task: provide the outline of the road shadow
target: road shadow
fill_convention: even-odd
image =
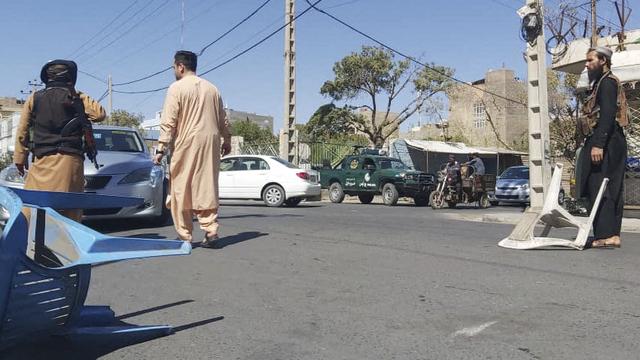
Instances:
[[[246,241],[255,239],[260,237],[269,235],[268,233],[264,233],[255,231],[250,231],[248,232],[242,232],[235,235],[227,236],[214,241],[213,249],[221,249],[225,247]],[[200,248],[201,242],[195,242],[192,244],[193,248]]]
[[[275,215],[253,214],[244,214],[242,215],[235,215],[223,216],[219,216],[219,219],[229,219],[250,218],[263,218],[282,217],[304,217],[304,215],[296,214],[279,214]]]
[[[105,233],[114,232],[118,232],[130,230],[156,229],[162,227],[173,226],[172,220],[170,219],[165,223],[161,225],[155,224],[153,222],[142,219],[129,219],[125,221],[121,219],[106,219],[102,220],[84,220],[83,224],[88,227],[99,232]]]
[[[66,360],[70,359],[79,360],[95,360],[116,351],[127,347],[163,337],[153,336],[125,332],[120,334],[100,335],[87,335],[53,336],[42,340],[25,343],[9,349],[0,354],[0,358],[4,360]],[[120,320],[193,302],[193,300],[184,300],[177,302],[158,306],[122,315],[115,318],[115,326],[125,326],[129,324]],[[217,316],[173,327],[172,332],[164,336],[170,336],[176,333],[223,320],[225,316]]]

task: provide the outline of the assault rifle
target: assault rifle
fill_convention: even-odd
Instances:
[[[67,136],[75,133],[79,130],[81,131],[84,139],[84,152],[86,153],[87,157],[94,165],[96,169],[100,169],[97,160],[97,149],[92,127],[91,123],[86,116],[84,106],[80,98],[73,88],[70,88],[72,99],[68,105],[74,109],[75,117],[64,126],[61,132],[61,136]]]

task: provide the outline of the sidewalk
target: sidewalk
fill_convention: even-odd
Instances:
[[[477,212],[466,212],[462,210],[456,213],[441,213],[444,215],[453,219],[464,221],[470,221],[492,223],[517,224],[523,213],[514,213],[492,212],[490,207],[483,215]],[[633,218],[625,217],[622,221],[622,232],[640,233],[640,218]],[[344,203],[361,203],[356,196],[345,196]],[[321,196],[323,202],[329,202],[328,191],[323,189]],[[398,202],[400,204],[413,204],[412,200],[408,198],[400,198]],[[377,202],[381,201],[377,195],[373,202]]]

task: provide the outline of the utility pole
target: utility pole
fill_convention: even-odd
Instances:
[[[21,94],[29,95],[34,93],[39,90],[37,89],[44,86],[44,84],[35,79],[28,81],[28,85],[32,88],[31,89],[27,91],[23,90],[20,91]]]
[[[285,79],[284,123],[287,125],[285,139],[287,144],[286,149],[286,154],[281,153],[281,157],[285,158],[290,162],[298,165],[298,138],[295,125],[296,106],[295,102],[296,98],[295,91],[295,66],[296,62],[295,57],[295,25],[294,21],[295,15],[295,0],[285,0],[285,55]]]
[[[597,46],[598,42],[597,26],[596,7],[596,1],[598,0],[591,0],[591,41],[590,43],[592,48]]]
[[[537,17],[539,24],[537,35],[534,41],[528,41],[526,55],[528,67],[527,89],[528,93],[528,113],[529,151],[530,205],[532,209],[541,209],[544,201],[544,195],[549,186],[551,169],[550,160],[548,101],[546,67],[546,56],[544,28],[543,0],[526,0],[526,5]]]
[[[112,97],[113,93],[112,88],[112,77],[110,74],[108,77],[108,108],[109,124],[111,121],[112,109],[113,101]]]

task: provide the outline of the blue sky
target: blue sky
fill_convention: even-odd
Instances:
[[[181,48],[197,52],[254,10],[266,0],[185,0],[185,31],[181,30],[181,0],[40,1],[23,0],[4,2],[0,31],[3,35],[3,64],[0,68],[0,96],[24,97],[19,91],[29,89],[27,81],[38,78],[41,67],[48,60],[56,58],[74,59],[82,70],[103,81],[79,73],[78,88],[97,99],[106,91],[106,77],[111,73],[114,83],[130,81],[163,69],[171,64],[174,52]],[[401,51],[425,61],[454,68],[458,79],[472,81],[482,78],[487,70],[503,67],[513,69],[520,78],[526,78],[526,65],[522,56],[525,46],[519,37],[520,20],[514,10],[524,5],[525,0],[324,0],[318,5],[359,29]],[[283,34],[279,33],[248,53],[204,76],[219,88],[227,105],[233,109],[274,116],[276,132],[282,125],[284,107]],[[319,106],[330,101],[318,93],[323,82],[333,78],[332,65],[343,57],[372,42],[317,12],[311,11],[298,19],[296,26],[297,64],[297,122],[304,123]],[[257,42],[283,24],[284,0],[271,0],[260,12],[206,51],[199,59],[199,72],[217,65]],[[113,108],[142,114],[149,119],[162,107],[165,91],[139,95],[113,94]],[[127,86],[117,86],[113,90],[132,91],[147,90],[167,86],[174,80],[172,72],[168,71],[148,80]],[[600,18],[617,24],[615,9],[610,0],[599,0]],[[627,29],[640,28],[637,14],[632,13]],[[546,0],[545,5],[552,9],[557,8],[560,0]],[[308,6],[305,1],[297,0],[296,9],[299,13]],[[640,0],[626,2],[640,14]],[[411,94],[407,93],[393,109],[397,111]],[[415,115],[402,128],[418,123]],[[587,11],[580,11],[579,16],[585,19]],[[110,24],[121,13],[121,17]]]

